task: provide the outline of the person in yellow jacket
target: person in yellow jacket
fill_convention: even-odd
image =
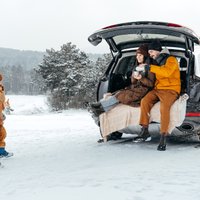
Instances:
[[[6,135],[6,131],[3,125],[5,117],[4,119],[4,117],[3,113],[5,100],[4,87],[1,82],[0,85],[0,158],[3,157],[8,157],[13,156],[13,153],[10,153],[5,150],[6,143],[5,142]],[[0,73],[0,81],[2,81],[2,76]]]
[[[160,112],[161,116],[160,123],[160,141],[157,150],[162,151],[166,151],[166,141],[168,133],[168,129],[170,118],[170,109],[172,105],[177,99],[179,96],[181,88],[180,72],[178,62],[176,58],[163,50],[161,44],[159,40],[155,40],[149,44],[148,51],[151,58],[153,58],[156,64],[155,65],[143,66],[148,70],[156,74],[156,80],[155,85],[153,90],[152,90],[142,99],[141,104],[140,124],[142,127],[141,132],[138,137],[135,138],[135,140],[144,141],[151,137],[148,130],[150,111],[153,106],[156,102],[160,101]]]

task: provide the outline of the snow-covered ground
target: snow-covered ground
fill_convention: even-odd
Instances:
[[[14,109],[13,113],[7,116],[5,123],[8,135],[7,138],[7,150],[14,152],[14,157],[0,160],[4,167],[0,168],[0,200],[7,200],[101,200],[170,200],[200,200],[200,194],[199,186],[200,182],[200,148],[196,148],[191,144],[169,144],[166,152],[160,152],[156,150],[157,142],[151,142],[143,144],[138,144],[130,142],[116,144],[112,143],[100,144],[96,142],[99,137],[99,131],[88,112],[84,110],[70,110],[60,113],[50,113],[44,96],[9,96],[11,104]]]

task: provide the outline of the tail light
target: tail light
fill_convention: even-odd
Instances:
[[[186,112],[186,117],[200,117],[200,112],[188,112],[187,114]]]

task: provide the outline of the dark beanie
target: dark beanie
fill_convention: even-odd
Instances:
[[[157,40],[153,40],[150,44],[149,43],[148,50],[152,50],[161,51],[162,49],[162,47],[160,41],[156,39]]]
[[[145,56],[146,57],[148,57],[149,56],[148,51],[148,45],[147,44],[143,44],[137,49],[136,54],[139,53]]]

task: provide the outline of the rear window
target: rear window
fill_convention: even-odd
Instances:
[[[135,66],[136,60],[135,52],[134,51],[133,55],[129,56],[125,56],[120,59],[118,63],[116,69],[115,67],[114,73],[119,74],[125,74],[129,71],[132,71]],[[183,55],[183,53],[179,53],[179,55],[178,55],[175,52],[170,54],[173,55],[176,57],[176,58],[179,64],[180,71],[185,71],[185,72],[187,71],[188,61]]]
[[[135,66],[136,60],[135,52],[131,52],[133,53],[129,53],[120,59],[113,72],[115,77],[115,79],[112,79],[116,82],[112,82],[111,85],[113,85],[113,86],[112,90],[115,91],[114,86],[118,85],[117,89],[125,88],[123,87],[126,86],[130,84],[130,77]],[[175,56],[179,64],[180,71],[181,85],[181,93],[185,93],[186,92],[187,84],[187,74],[188,58],[187,58],[184,56],[184,52],[174,52],[174,51],[170,54]],[[124,79],[120,77],[124,77],[126,81],[124,82],[123,83]],[[122,85],[121,84],[120,86],[121,82],[123,82]]]

